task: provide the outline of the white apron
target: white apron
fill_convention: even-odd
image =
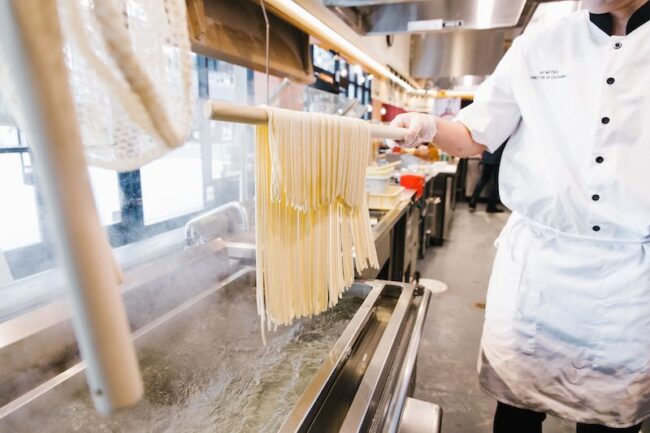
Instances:
[[[581,11],[540,32],[519,37],[494,73],[478,90],[474,102],[456,118],[467,126],[475,140],[494,150],[511,135],[503,155],[500,177],[500,195],[513,214],[497,242],[497,254],[489,287],[480,361],[480,386],[499,401],[576,421],[622,427],[633,425],[650,416],[650,22],[623,37],[610,37],[590,22],[587,11]]]

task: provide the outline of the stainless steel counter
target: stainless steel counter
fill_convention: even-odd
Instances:
[[[373,227],[373,232],[375,240],[376,240],[383,236],[393,228],[395,224],[406,212],[411,203],[411,199],[415,196],[415,190],[406,189],[402,194],[398,203],[392,210],[386,211],[382,211],[383,214],[379,220],[378,224]],[[371,213],[378,211],[371,211]]]

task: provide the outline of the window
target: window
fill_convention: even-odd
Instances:
[[[117,172],[94,167],[89,167],[88,171],[98,213],[102,225],[107,226],[121,222],[121,213],[119,184]]]
[[[334,53],[328,50],[326,50],[317,45],[312,45],[313,53],[313,63],[315,67],[331,73],[336,73],[336,57]]]
[[[40,220],[36,191],[32,180],[30,158],[26,148],[0,148],[0,207],[0,251],[6,252],[40,242],[41,236]]]
[[[200,210],[204,207],[203,192],[202,165],[200,143],[192,140],[184,146],[170,153],[162,158],[144,166],[141,171],[143,216],[145,225],[149,225]]]
[[[194,54],[194,87],[196,105],[193,129],[185,145],[136,171],[123,173],[92,167],[88,171],[100,221],[105,226],[116,255],[123,266],[129,267],[129,260],[137,259],[138,244],[159,235],[183,228],[188,220],[222,204],[233,201],[251,201],[254,196],[254,130],[252,126],[210,121],[203,118],[202,105],[210,97],[251,104],[261,89],[255,86],[253,72],[245,68]],[[40,274],[46,282],[48,272],[53,272],[55,267],[53,250],[37,181],[33,176],[30,150],[21,132],[0,106],[0,226],[0,290],[23,290],[20,297],[20,308],[26,310],[62,294],[62,288],[47,284],[32,292],[19,286],[8,288],[2,285]],[[2,292],[6,304],[0,314],[0,324],[3,319],[2,311],[11,311],[11,295]],[[272,82],[279,84],[281,80],[273,78]]]
[[[317,45],[312,45],[312,52],[316,81],[311,87],[315,89],[336,95],[340,95],[350,99],[341,98],[334,104],[338,107],[331,111],[332,115],[345,113],[349,116],[358,117],[368,120],[372,117],[366,107],[372,103],[371,95],[372,75],[364,72],[361,66],[348,63],[334,52],[325,50]],[[357,105],[351,108],[350,100],[357,100]],[[320,109],[310,110],[315,111],[328,112]]]

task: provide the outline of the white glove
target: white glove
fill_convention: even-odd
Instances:
[[[396,144],[402,147],[411,148],[419,144],[431,142],[437,133],[436,118],[430,115],[415,112],[413,113],[404,113],[400,114],[393,119],[390,126],[395,127],[407,128],[409,131],[403,140],[396,141]]]

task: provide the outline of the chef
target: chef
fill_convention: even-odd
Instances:
[[[536,33],[531,32],[517,38],[490,78],[477,90],[474,103],[459,113],[454,122],[415,112],[398,116],[392,124],[411,130],[400,144],[407,147],[434,140],[444,151],[457,156],[475,155],[485,149],[493,151],[510,136],[503,156],[499,186],[502,200],[513,212],[496,243],[497,252],[489,285],[486,314],[479,361],[479,385],[498,401],[493,432],[538,433],[547,413],[577,422],[577,432],[638,432],[642,421],[650,415],[650,168],[650,2],[643,0],[582,0],[586,8]]]

